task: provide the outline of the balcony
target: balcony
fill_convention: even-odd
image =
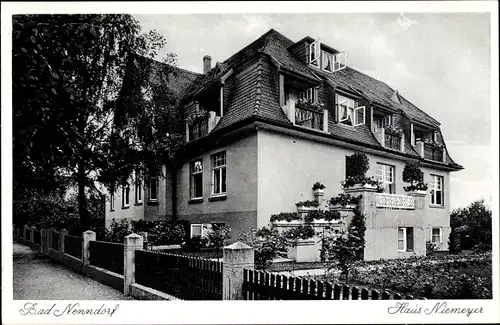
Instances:
[[[434,143],[430,143],[419,140],[417,140],[416,143],[416,149],[422,158],[435,161],[444,162],[445,162],[445,158],[444,149],[440,144]]]
[[[318,130],[323,131],[323,120],[324,116],[323,112],[319,112],[314,110],[310,110],[304,107],[296,106],[295,109],[295,124],[305,127]]]
[[[401,131],[397,130],[390,126],[382,127],[373,126],[372,131],[376,138],[383,147],[398,151],[404,152],[404,135]]]
[[[376,208],[389,209],[411,210],[415,209],[415,199],[411,196],[391,194],[381,193],[376,193]]]
[[[288,119],[295,125],[323,132],[328,132],[328,111],[322,107],[322,104],[316,103],[309,103],[297,98],[297,94],[293,92],[287,93],[289,97],[285,104],[282,107],[283,112],[287,115]]]
[[[221,117],[216,115],[215,111],[209,111],[206,116],[198,118],[193,121],[186,122],[186,128],[187,140],[190,141],[196,140],[205,136],[209,134],[215,127],[219,121]]]

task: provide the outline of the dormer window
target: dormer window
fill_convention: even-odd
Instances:
[[[345,68],[346,66],[346,56],[345,52],[343,52],[336,54],[334,57],[335,61],[334,66],[334,71],[337,71]]]
[[[376,127],[380,129],[392,125],[392,116],[390,115],[386,115],[386,116],[374,119],[375,121]]]
[[[319,65],[320,57],[320,41],[318,40],[309,45],[309,64],[311,65],[319,68],[320,64]]]
[[[365,124],[365,106],[358,106],[358,102],[356,100],[336,94],[336,109],[339,119],[339,123],[351,126],[356,126]]]
[[[334,70],[334,55],[330,53],[323,51],[322,52],[322,69],[329,72],[333,72]]]
[[[300,93],[299,98],[314,103],[318,102],[318,92],[317,88],[309,88],[304,92]]]

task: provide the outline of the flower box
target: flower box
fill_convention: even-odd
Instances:
[[[411,191],[406,191],[406,195],[411,196],[425,196],[427,195],[427,191],[423,190],[415,190]]]
[[[365,184],[357,183],[359,184],[355,184],[352,186],[345,188],[344,192],[363,191],[374,191],[372,192],[378,191],[378,187],[374,185],[368,184],[367,183]]]
[[[306,213],[311,211],[318,210],[318,207],[308,207],[300,205],[301,206],[297,206],[297,212],[300,213]]]

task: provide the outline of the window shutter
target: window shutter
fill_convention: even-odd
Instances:
[[[414,240],[413,227],[408,227],[406,232],[407,240],[407,251],[413,251],[414,247]]]
[[[362,125],[365,124],[365,106],[360,106],[362,107],[355,108],[354,111],[354,126]]]

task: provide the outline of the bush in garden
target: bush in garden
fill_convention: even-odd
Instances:
[[[239,236],[240,241],[244,242],[254,248],[254,256],[255,268],[259,270],[267,269],[272,263],[273,258],[278,257],[280,253],[287,249],[288,243],[286,239],[275,229],[266,227],[262,227],[255,232],[255,236],[252,232],[242,233]]]
[[[460,238],[460,234],[458,232],[456,228],[451,228],[451,231],[449,237],[448,244],[449,248],[449,252],[453,254],[456,254],[461,252]]]
[[[492,243],[492,225],[491,210],[485,206],[483,199],[478,201],[475,201],[465,208],[461,209],[455,209],[450,216],[450,223],[452,230],[455,229],[460,235],[460,246],[462,250],[468,250],[472,249],[480,251],[491,251]]]
[[[222,251],[223,247],[225,246],[226,242],[230,237],[231,228],[229,226],[213,223],[211,227],[206,236],[207,243],[206,247],[213,248],[217,251]]]
[[[186,241],[186,235],[185,226],[181,223],[158,220],[153,222],[152,222],[148,232],[148,240],[151,245],[179,245]]]
[[[124,237],[132,233],[132,230],[129,223],[126,219],[122,219],[118,222],[113,218],[111,222],[110,226],[107,230],[106,228],[105,234],[104,241],[119,243],[124,243]]]
[[[303,240],[312,238],[315,234],[314,228],[310,225],[308,224],[304,224],[306,225],[300,225],[297,227],[292,228],[286,231],[282,234],[286,239],[291,240],[303,239]]]
[[[437,245],[433,243],[430,241],[426,241],[426,255],[428,256],[433,256],[437,249]]]

